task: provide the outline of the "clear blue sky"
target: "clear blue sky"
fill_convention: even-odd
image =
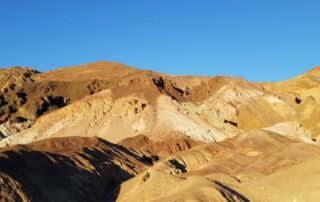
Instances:
[[[253,81],[272,81],[283,80],[300,74],[315,66],[320,64],[320,0],[315,0],[137,0],[0,0],[0,67],[17,66],[28,66],[44,71],[59,67],[81,64],[102,60],[116,61],[136,67],[180,75],[223,75],[240,76]]]

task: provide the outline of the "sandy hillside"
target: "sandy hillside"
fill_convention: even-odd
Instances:
[[[318,178],[320,160],[318,154],[320,150],[319,147],[289,139],[274,133],[267,132],[262,130],[255,130],[224,141],[220,143],[211,143],[195,147],[189,150],[169,157],[161,161],[134,178],[122,184],[119,197],[117,201],[146,201],[295,201],[318,201],[320,195],[319,188],[320,184],[314,180]]]

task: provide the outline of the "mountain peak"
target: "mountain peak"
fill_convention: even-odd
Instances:
[[[44,73],[47,79],[48,77],[53,80],[79,80],[77,81],[92,79],[109,79],[117,77],[124,76],[132,72],[137,71],[137,69],[120,63],[114,62],[103,61],[100,61],[96,62],[82,65],[60,68]]]

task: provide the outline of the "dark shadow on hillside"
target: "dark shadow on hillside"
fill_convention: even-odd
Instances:
[[[125,159],[128,158],[115,150],[118,149],[137,159],[147,163],[151,159],[144,159],[137,155],[133,152],[123,147],[102,141],[107,147],[110,146],[109,150],[100,149],[94,147],[86,148],[81,152],[74,153],[68,156],[54,153],[25,150],[11,150],[0,153],[0,174],[8,176],[20,184],[20,187],[12,185],[12,192],[20,192],[25,194],[30,201],[66,201],[70,202],[75,201],[115,201],[118,195],[120,184],[124,181],[134,176],[111,161],[117,156]],[[9,200],[21,201],[19,194],[15,194],[16,198],[12,199],[8,198]],[[0,183],[0,190],[2,185]]]

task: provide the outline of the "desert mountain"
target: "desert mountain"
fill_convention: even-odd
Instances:
[[[317,180],[320,159],[316,156],[319,152],[320,128],[319,122],[320,112],[320,96],[319,92],[320,70],[316,68],[290,80],[274,83],[254,83],[241,78],[222,76],[209,77],[201,76],[173,76],[148,70],[142,70],[118,63],[108,62],[99,62],[79,66],[62,68],[42,73],[27,67],[14,67],[0,70],[0,160],[1,196],[3,200],[12,201],[115,201],[299,201],[318,201],[320,197]],[[43,189],[48,182],[50,189]]]
[[[51,137],[66,136],[98,136],[112,142],[117,142],[125,138],[143,134],[156,138],[161,134],[167,132],[182,133],[196,141],[219,141],[247,130],[266,127],[282,122],[299,122],[300,120],[297,116],[302,110],[295,97],[283,99],[271,90],[267,90],[261,85],[249,82],[240,78],[220,77],[173,77],[165,74],[135,69],[117,63],[102,62],[86,65],[55,70],[45,73],[39,73],[32,75],[29,83],[17,82],[16,86],[22,86],[16,89],[28,89],[30,84],[44,90],[33,89],[28,91],[24,90],[26,101],[16,106],[18,109],[9,117],[13,124],[7,124],[15,134],[2,143],[8,145],[24,143]],[[13,90],[3,94],[4,99],[13,94],[18,94]],[[312,126],[302,125],[313,132]],[[33,126],[25,131],[26,126]],[[6,108],[8,104],[2,106]]]

